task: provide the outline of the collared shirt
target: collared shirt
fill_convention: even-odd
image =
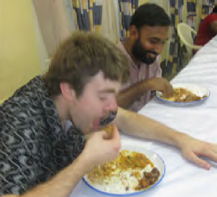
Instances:
[[[30,81],[30,82],[15,92],[15,94],[0,106],[0,195],[7,194],[21,194],[30,189],[38,184],[46,181],[62,169],[72,163],[75,158],[82,152],[84,145],[84,139],[82,133],[71,124],[67,130],[63,130],[60,121],[54,102],[49,96],[48,91],[42,78],[39,76]],[[114,119],[116,113],[111,113],[111,115],[101,123],[106,124]]]
[[[137,66],[125,48],[123,44],[124,40],[123,40],[118,43],[118,46],[122,52],[126,55],[129,60],[130,64],[130,77],[129,81],[125,84],[123,86],[121,89],[121,91],[127,88],[128,88],[134,84],[139,82],[143,80],[152,78],[161,77],[162,73],[161,66],[160,68],[161,59],[160,55],[158,55],[154,63],[153,63],[149,65],[146,64],[141,62],[140,65],[140,67]],[[133,103],[128,109],[133,111],[137,111],[141,109],[153,96],[154,91],[153,93],[150,89],[149,91],[144,92],[144,94]]]

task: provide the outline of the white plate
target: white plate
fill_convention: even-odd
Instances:
[[[166,170],[165,164],[161,157],[159,156],[155,153],[141,146],[128,146],[130,145],[125,146],[124,147],[122,143],[122,148],[123,150],[127,150],[139,152],[145,154],[152,162],[156,168],[160,171],[160,175],[158,181],[153,185],[143,190],[137,191],[129,191],[119,192],[121,191],[113,192],[109,192],[109,188],[105,188],[100,185],[96,184],[93,184],[88,178],[86,174],[83,178],[83,180],[87,185],[88,186],[94,190],[103,194],[114,196],[127,196],[137,194],[139,194],[143,192],[153,188],[159,184],[163,178],[165,174]]]
[[[201,97],[206,96],[204,99],[198,101],[186,102],[176,102],[167,100],[161,97],[162,95],[162,93],[158,91],[156,92],[156,96],[159,100],[164,102],[167,103],[171,104],[186,105],[198,104],[203,102],[208,99],[210,95],[210,91],[206,88],[195,84],[185,83],[176,83],[172,84],[173,88],[184,88]]]

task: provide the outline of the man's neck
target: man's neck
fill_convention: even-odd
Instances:
[[[67,107],[63,97],[60,94],[58,97],[57,95],[54,99],[54,101],[57,111],[57,112],[59,116],[60,121],[63,129],[64,129],[66,120],[68,119]]]

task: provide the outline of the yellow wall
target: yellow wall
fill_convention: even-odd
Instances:
[[[148,3],[151,1],[149,0],[139,0],[139,6],[143,4]]]
[[[33,77],[41,72],[41,68],[39,55],[37,45],[35,29],[31,4],[31,0],[0,0],[0,103],[7,98],[12,95],[15,90],[19,87],[24,84]]]

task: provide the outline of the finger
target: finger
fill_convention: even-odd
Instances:
[[[169,94],[169,90],[168,85],[169,87],[168,83],[169,84],[167,80],[163,78],[158,78],[160,79],[158,83],[159,84],[159,88],[157,90],[162,92],[164,97],[166,98],[170,96]]]
[[[211,165],[206,161],[200,158],[195,154],[193,152],[189,154],[188,153],[188,157],[187,155],[186,158],[199,166],[205,169],[209,170],[211,167]]]
[[[113,127],[114,125],[113,130],[113,134],[112,138],[110,142],[111,142],[113,147],[114,147],[115,151],[119,151],[121,147],[121,143],[120,136],[119,132],[116,126],[114,124]]]
[[[99,131],[99,132],[103,139],[109,139],[109,136],[107,132],[105,131]]]
[[[216,144],[212,144],[212,148],[211,148],[216,154],[217,152],[217,145]]]
[[[166,98],[168,98],[172,95],[169,94],[167,86],[164,86],[164,88],[162,92],[163,92],[163,96]]]
[[[173,87],[167,80],[165,87],[166,96],[169,97],[173,96]]]
[[[95,138],[107,139],[108,137],[108,135],[106,131],[100,130],[102,131],[97,131],[90,135],[91,136],[87,139],[92,138],[96,137]]]
[[[168,92],[169,96],[173,96],[174,91],[173,87],[169,82],[168,88]]]
[[[112,138],[116,140],[120,141],[120,135],[118,129],[116,125],[113,125],[113,133]]]
[[[205,156],[210,159],[216,162],[217,162],[217,154],[214,150],[210,149],[204,151],[199,155]]]

